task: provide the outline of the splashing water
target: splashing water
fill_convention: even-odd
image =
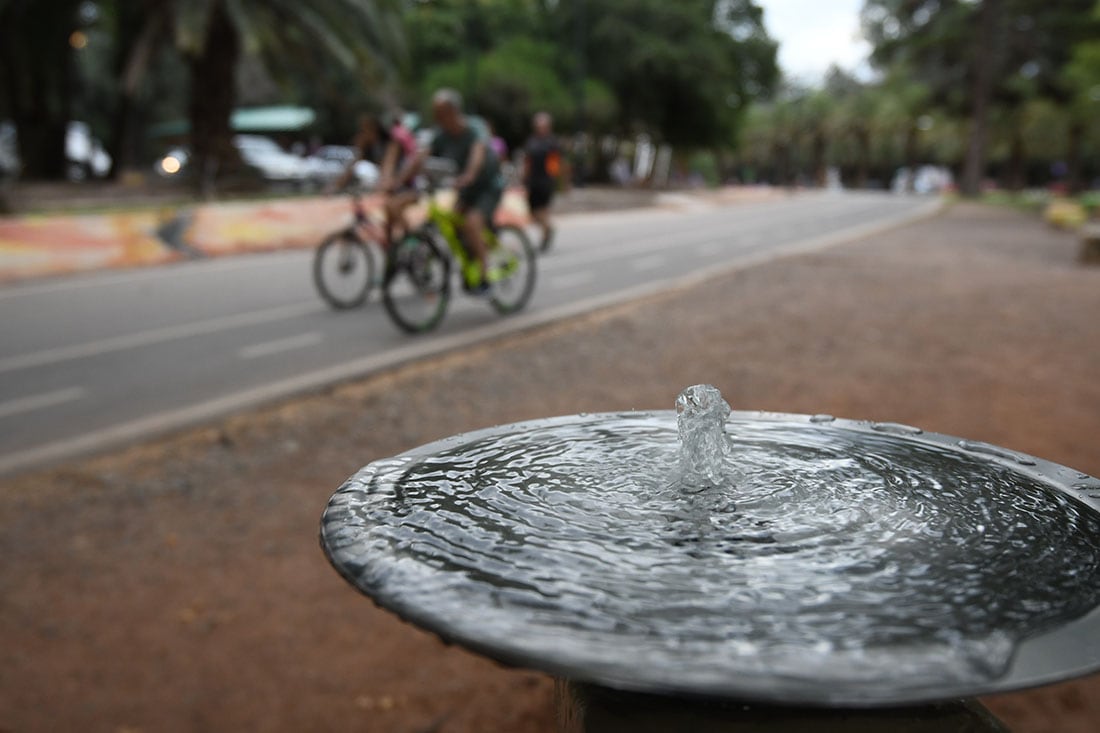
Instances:
[[[726,693],[759,678],[761,696],[790,685],[823,688],[846,699],[894,699],[899,689],[926,696],[930,690],[994,679],[1006,672],[1019,641],[1088,612],[1100,605],[1100,514],[1030,475],[997,460],[899,431],[856,429],[853,423],[734,414],[712,387],[690,387],[677,400],[678,420],[670,412],[578,416],[513,425],[480,436],[462,437],[369,466],[333,497],[340,524],[326,540],[346,575],[383,604],[442,634],[546,670],[571,670],[650,687]]]
[[[699,491],[711,486],[722,485],[726,476],[725,461],[730,452],[729,441],[725,432],[725,423],[731,412],[731,408],[722,397],[720,391],[713,386],[704,384],[687,387],[676,399],[677,422],[680,441],[680,456],[678,468],[674,475],[674,482],[689,491]]]

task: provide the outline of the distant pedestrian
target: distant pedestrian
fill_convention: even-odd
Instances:
[[[547,112],[538,112],[533,119],[533,133],[525,145],[525,166],[524,181],[527,191],[529,208],[533,219],[542,231],[540,249],[545,252],[552,246],[555,230],[550,218],[550,208],[563,171],[562,151],[559,143],[552,131],[552,118]]]

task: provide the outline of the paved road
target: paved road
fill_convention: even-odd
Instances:
[[[119,444],[286,395],[520,328],[563,317],[764,259],[829,244],[928,212],[935,201],[873,194],[807,194],[760,203],[720,207],[687,198],[677,207],[568,217],[561,220],[556,249],[540,261],[539,284],[533,301],[523,314],[502,320],[483,302],[457,296],[441,329],[430,336],[406,337],[396,331],[377,302],[351,313],[330,313],[313,293],[309,272],[311,252],[298,251],[197,262],[133,271],[104,273],[0,288],[0,475]]]

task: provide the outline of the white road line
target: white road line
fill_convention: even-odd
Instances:
[[[564,290],[583,285],[593,280],[596,274],[591,271],[579,271],[551,277],[548,282],[549,288],[553,290]]]
[[[323,339],[323,333],[313,331],[289,337],[251,345],[241,348],[238,352],[238,357],[242,359],[252,359],[308,347],[320,343]]]
[[[47,408],[67,402],[77,400],[84,396],[85,390],[79,387],[70,387],[40,394],[23,397],[0,403],[0,418]]]
[[[5,285],[0,282],[0,300],[21,297],[40,295],[105,286],[116,286],[128,283],[176,277],[204,276],[212,272],[257,268],[284,264],[288,261],[305,257],[307,252],[303,247],[276,252],[251,253],[197,260],[186,260],[156,265],[136,266],[131,270],[115,271],[93,270],[49,277],[42,281],[32,280],[25,282],[15,281]],[[266,254],[262,258],[255,254]]]
[[[199,335],[207,334],[236,328],[292,318],[316,311],[321,307],[317,301],[311,300],[293,304],[137,332],[100,340],[17,355],[0,359],[0,373],[82,358]]]
[[[664,255],[657,254],[635,260],[631,265],[632,269],[637,272],[659,269],[665,265],[666,259]]]
[[[711,256],[717,254],[724,249],[722,242],[712,241],[700,245],[696,250],[697,255],[705,257]]]

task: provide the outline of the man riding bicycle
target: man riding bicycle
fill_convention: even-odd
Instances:
[[[452,89],[440,89],[432,97],[432,109],[437,126],[430,148],[421,150],[399,178],[399,183],[407,183],[417,174],[428,156],[449,159],[456,164],[460,172],[455,181],[458,196],[455,210],[463,215],[462,240],[480,267],[480,285],[476,288],[475,293],[487,293],[490,289],[488,280],[487,253],[484,231],[492,222],[504,190],[499,161],[489,146],[485,135],[473,126],[462,112],[462,96]]]

